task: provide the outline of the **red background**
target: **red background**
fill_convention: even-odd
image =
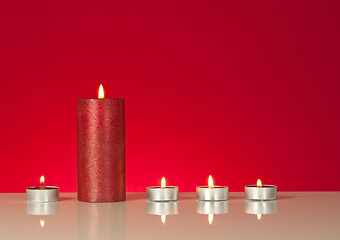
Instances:
[[[24,192],[25,187],[38,184],[40,175],[44,174],[48,185],[59,185],[62,191],[76,191],[76,98],[96,97],[98,85],[103,82],[107,97],[126,97],[127,191],[145,191],[146,186],[158,184],[162,176],[166,176],[170,184],[180,186],[180,191],[194,191],[196,185],[205,184],[210,173],[219,185],[229,185],[231,191],[242,191],[245,184],[254,184],[259,177],[265,183],[278,185],[279,190],[340,190],[339,140],[340,38],[339,34],[340,12],[339,1],[268,1],[210,1],[182,0],[162,1],[156,0],[132,1],[6,0],[0,1],[0,54],[1,103],[0,137],[0,192]]]

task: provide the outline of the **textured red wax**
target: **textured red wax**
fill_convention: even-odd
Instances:
[[[77,110],[77,158],[78,192],[78,200],[86,202],[113,202],[124,201],[126,196],[125,171],[125,110],[124,99],[102,98],[104,99],[78,99]]]

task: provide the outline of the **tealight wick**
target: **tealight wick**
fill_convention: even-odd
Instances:
[[[44,176],[41,176],[40,181],[41,187],[44,187],[44,183],[45,179]]]

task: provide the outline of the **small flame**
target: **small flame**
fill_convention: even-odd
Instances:
[[[166,215],[161,215],[161,220],[163,224],[166,222]]]
[[[209,188],[214,188],[214,183],[213,179],[211,175],[209,175],[208,184]]]
[[[214,216],[214,214],[208,214],[208,221],[210,225],[212,224]]]
[[[257,182],[257,187],[262,187],[262,183],[260,179],[258,179]]]
[[[41,228],[43,228],[45,224],[44,219],[42,219],[41,218],[40,223]]]
[[[101,83],[99,87],[98,98],[104,98],[104,90],[102,85]]]
[[[43,176],[41,176],[40,180],[40,184],[43,188],[44,187],[45,177]]]
[[[257,214],[257,219],[260,220],[262,216],[262,214]]]
[[[166,181],[164,176],[161,181],[161,188],[166,188]]]

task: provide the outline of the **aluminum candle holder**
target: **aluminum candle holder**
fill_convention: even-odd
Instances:
[[[34,187],[30,187],[26,188],[26,200],[29,202],[54,202],[59,200],[59,189],[58,187],[50,186],[44,186],[45,182],[45,177],[41,175],[40,180],[40,184],[41,186]]]
[[[277,202],[276,200],[262,201],[258,201],[246,200],[245,203],[245,213],[250,214],[264,214],[262,215],[269,214],[275,214],[277,211]]]
[[[196,208],[196,212],[199,214],[224,214],[228,213],[228,201],[197,201]]]
[[[147,195],[147,199],[150,201],[161,201],[159,202],[166,201],[174,201],[178,200],[178,194],[179,188],[176,186],[166,186],[166,181],[164,177],[163,177],[161,181],[161,186],[157,186],[149,187],[146,188]]]
[[[49,202],[27,202],[26,205],[26,214],[29,215],[38,215],[43,216],[50,215],[54,215],[59,213],[59,202],[53,202],[47,203]]]
[[[197,186],[196,189],[197,200],[204,201],[223,201],[228,200],[228,187],[224,186],[214,186],[214,184],[212,176],[210,174],[208,181],[208,186]]]
[[[166,186],[165,188],[161,188],[161,187],[156,186],[154,187],[147,187],[146,191],[147,193],[147,199],[150,201],[174,201],[178,200],[178,194],[179,188],[176,186]]]
[[[153,215],[177,215],[179,211],[179,205],[177,201],[165,202],[157,202],[147,201],[147,213]]]
[[[196,191],[197,199],[201,201],[223,201],[228,200],[228,187],[219,186],[215,186],[212,188],[210,188],[206,186],[198,186],[197,188],[196,186]]]
[[[257,185],[249,185],[245,186],[245,195],[246,199],[251,200],[275,200],[277,197],[277,186],[271,185],[262,185],[262,183],[260,179],[257,180]]]
[[[47,187],[30,187],[26,188],[26,197],[27,201],[36,202],[54,202],[59,200],[59,188],[57,187],[45,186]]]

